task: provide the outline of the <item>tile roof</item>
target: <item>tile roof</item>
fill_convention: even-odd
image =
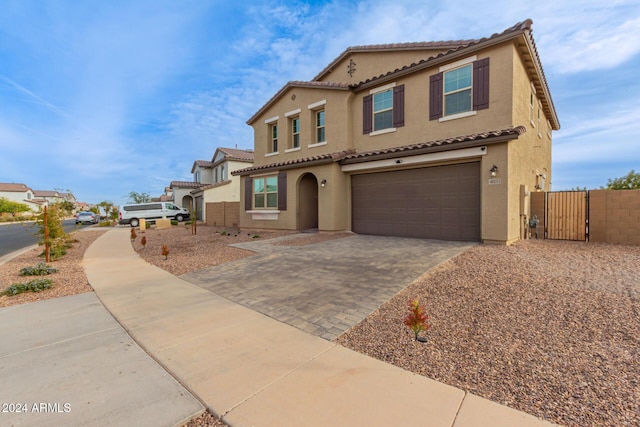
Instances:
[[[289,81],[247,121],[246,123],[250,125],[260,115],[272,104],[279,99],[291,88],[295,87],[306,88],[310,88],[331,89],[348,91],[350,89],[349,84],[332,82],[321,82],[313,81],[309,82],[303,81]]]
[[[224,153],[227,160],[249,161],[253,162],[254,158],[254,153],[252,149],[247,149],[227,148],[221,147],[217,149]]]
[[[233,182],[230,180],[225,180],[216,183],[204,185],[197,189],[191,191],[190,193],[192,194],[197,193],[197,192],[219,187],[230,184]]]
[[[196,166],[198,166],[202,168],[211,168],[213,164],[211,161],[203,160],[195,160],[194,164],[194,168]],[[192,170],[193,172],[193,167]]]
[[[171,181],[170,188],[174,188],[178,187],[179,188],[198,188],[202,186],[202,184],[198,182],[188,181]]]
[[[264,165],[251,167],[231,172],[232,175],[248,175],[253,172],[258,171],[263,171],[277,169],[279,170],[284,169],[290,169],[299,167],[301,165],[311,165],[335,162],[339,161],[349,155],[355,153],[355,150],[352,149],[343,151],[296,159]]]
[[[429,42],[413,42],[401,43],[352,46],[347,48],[319,73],[311,80],[315,81],[319,80],[329,72],[332,71],[337,64],[350,54],[360,52],[374,52],[395,51],[418,50],[427,50],[429,49],[436,50],[448,49],[446,50],[454,49],[461,46],[466,45],[478,39],[470,39],[466,40],[433,41]]]
[[[31,189],[24,184],[20,183],[0,183],[0,191],[5,192],[26,192],[30,190]]]
[[[490,131],[455,137],[402,146],[351,154],[344,157],[340,162],[343,164],[354,163],[371,160],[372,158],[393,157],[398,154],[419,154],[416,152],[429,152],[456,149],[458,144],[468,143],[464,145],[481,145],[502,142],[509,140],[516,139],[527,131],[524,126],[518,126],[500,130]]]
[[[34,196],[37,197],[61,197],[60,193],[56,191],[50,190],[33,190]]]

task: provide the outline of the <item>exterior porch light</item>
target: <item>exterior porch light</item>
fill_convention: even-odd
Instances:
[[[326,185],[327,181],[326,179],[322,179],[321,183],[321,187],[323,187],[323,189]]]
[[[497,177],[498,167],[494,164],[490,170],[490,176],[492,177]]]

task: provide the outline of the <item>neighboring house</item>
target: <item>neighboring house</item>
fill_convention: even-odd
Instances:
[[[241,228],[336,231],[350,230],[357,233],[451,240],[510,243],[523,237],[529,212],[529,191],[550,190],[552,132],[560,126],[531,31],[532,23],[529,19],[491,37],[472,40],[349,47],[310,82],[289,82],[246,122],[254,128],[254,166],[231,173],[242,178]]]
[[[191,191],[198,189],[203,185],[199,182],[187,181],[171,181],[170,186],[172,193],[173,203],[178,206],[182,207],[189,210],[196,208],[192,205],[194,201],[191,195]]]
[[[197,160],[195,161],[191,171],[194,176],[194,181],[200,182],[202,186],[189,192],[196,202],[198,215],[198,219],[202,220],[206,218],[206,204],[217,202],[234,202],[238,203],[240,200],[240,177],[231,175],[232,172],[245,168],[253,164],[253,150],[246,150],[220,147],[216,149],[211,161]]]
[[[152,198],[153,203],[154,202],[172,202],[173,200],[173,191],[171,187],[165,187],[165,193],[159,196],[160,197]]]
[[[57,191],[49,190],[34,190],[33,192],[36,199],[44,200],[51,204],[59,202],[65,200],[62,194]],[[62,193],[63,195],[67,193]]]
[[[38,212],[40,208],[46,206],[44,202],[36,199],[33,190],[24,184],[20,183],[0,183],[0,197],[15,202],[23,203],[30,207],[33,212]]]

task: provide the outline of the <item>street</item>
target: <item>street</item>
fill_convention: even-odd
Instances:
[[[36,234],[38,230],[37,229],[34,222],[27,222],[18,224],[6,223],[0,224],[0,257],[15,251],[37,243],[39,238]],[[64,220],[63,225],[66,232],[70,232],[76,229],[75,219]],[[79,225],[76,227],[84,227],[88,225]]]

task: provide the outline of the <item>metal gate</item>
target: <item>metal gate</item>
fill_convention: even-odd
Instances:
[[[566,191],[564,192],[550,192],[546,193],[546,212],[545,216],[546,234],[546,239],[584,241],[588,239],[588,191]]]

